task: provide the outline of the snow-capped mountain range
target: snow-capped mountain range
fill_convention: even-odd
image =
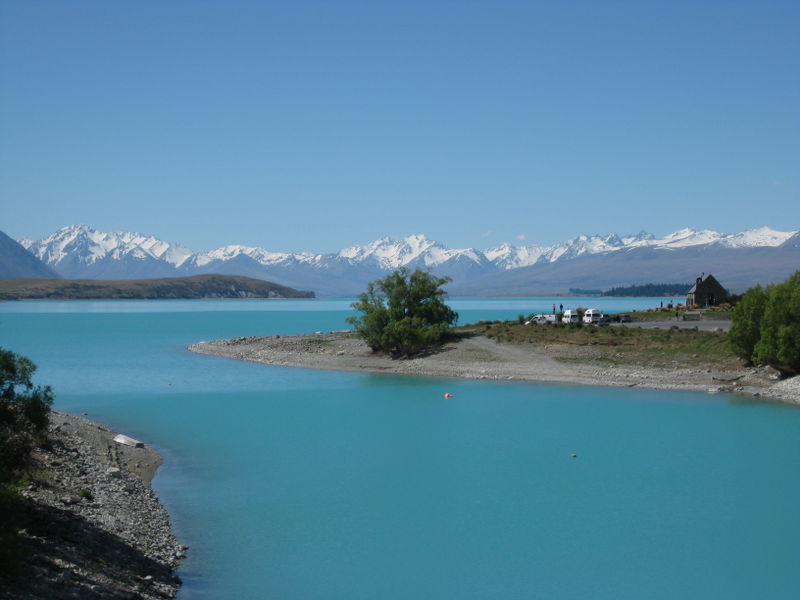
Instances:
[[[765,227],[732,234],[686,228],[659,239],[644,231],[634,235],[583,235],[554,246],[527,245],[523,246],[503,245],[488,249],[451,249],[422,235],[413,235],[400,239],[384,238],[365,245],[352,246],[329,254],[273,252],[262,248],[234,245],[197,253],[179,244],[169,243],[151,236],[130,232],[102,232],[84,225],[72,225],[40,240],[22,239],[20,244],[62,276],[73,278],[119,279],[217,273],[248,275],[328,295],[353,294],[361,291],[365,283],[401,266],[425,268],[452,277],[457,285],[487,275],[551,264],[558,264],[584,257],[645,249],[661,253],[696,248],[738,250],[760,248],[778,248],[797,237],[798,231],[781,232]]]

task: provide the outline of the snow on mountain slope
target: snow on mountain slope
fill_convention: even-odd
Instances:
[[[682,229],[672,233],[660,239],[644,239],[639,242],[635,242],[629,245],[636,246],[651,246],[669,248],[679,248],[707,244],[717,244],[731,248],[760,247],[773,247],[778,246],[784,242],[796,232],[783,232],[774,230],[768,227],[761,227],[738,233],[728,234],[710,230],[699,230],[691,228]]]
[[[102,232],[83,225],[74,225],[62,229],[42,240],[20,240],[21,244],[38,258],[63,275],[71,277],[119,278],[157,276],[217,271],[226,272],[246,269],[248,276],[274,277],[278,275],[292,281],[293,273],[302,273],[305,278],[313,271],[320,277],[357,277],[361,280],[380,277],[387,272],[402,266],[427,268],[441,274],[468,278],[492,271],[504,271],[546,263],[554,263],[579,257],[647,247],[659,250],[672,250],[705,245],[729,248],[777,247],[798,233],[776,231],[766,227],[730,234],[690,228],[681,229],[659,239],[644,231],[631,235],[581,235],[560,244],[549,246],[534,245],[516,246],[505,244],[482,251],[473,248],[451,249],[422,235],[412,235],[399,239],[383,238],[364,245],[355,245],[334,253],[323,254],[275,252],[252,246],[231,245],[198,254],[181,245],[168,243],[155,237],[132,232]]]
[[[719,240],[723,234],[709,230],[698,230],[691,228],[685,228],[670,234],[659,240],[650,240],[642,244],[652,246],[672,248],[684,247],[711,243]]]
[[[742,248],[745,247],[778,247],[798,232],[786,232],[776,231],[766,227],[762,227],[734,234],[727,234],[720,239],[719,243],[728,247]]]
[[[118,232],[104,233],[84,225],[74,225],[61,229],[52,235],[39,241],[26,239],[19,241],[23,246],[41,260],[52,266],[56,266],[69,256],[77,258],[79,262],[89,265],[106,258],[120,260],[126,257],[137,259],[151,258],[163,261],[177,267],[194,254],[189,249],[177,244],[170,244],[154,237],[132,232]]]
[[[494,248],[483,251],[486,258],[496,266],[501,269],[511,269],[535,264],[549,249],[548,247],[533,245],[516,247],[506,243]]]
[[[553,262],[570,259],[586,254],[593,254],[617,250],[652,240],[653,236],[645,232],[620,238],[616,233],[603,236],[595,235],[582,235],[561,244],[550,246],[527,246],[517,247],[507,244],[484,251],[484,255],[499,268],[507,270],[531,265],[541,262]]]
[[[342,250],[336,255],[355,263],[374,262],[384,269],[395,269],[402,266],[413,265],[434,268],[457,259],[465,259],[482,265],[487,261],[483,253],[472,248],[464,249],[450,249],[437,242],[433,241],[422,235],[411,235],[399,240],[391,238],[384,238],[363,246],[353,246]]]
[[[229,245],[209,252],[196,254],[194,260],[195,264],[199,266],[203,266],[217,260],[222,261],[227,261],[242,255],[250,257],[258,263],[267,266],[281,263],[290,260],[302,262],[311,263],[319,259],[323,255],[316,255],[308,253],[293,253],[271,252],[261,248],[236,245]]]

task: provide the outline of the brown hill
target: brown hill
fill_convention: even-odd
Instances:
[[[209,274],[185,277],[127,280],[98,280],[80,279],[74,280],[35,278],[12,278],[0,279],[0,300],[48,299],[59,300],[100,299],[203,299],[258,298],[314,298],[314,292],[302,291],[261,280],[242,276]]]

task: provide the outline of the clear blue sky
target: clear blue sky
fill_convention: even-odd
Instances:
[[[203,251],[229,243],[255,244],[273,250],[332,251],[385,236],[423,233],[453,247],[489,247],[503,242],[552,244],[582,233],[626,233],[646,229],[659,235],[687,226],[732,232],[763,225],[786,231],[800,226],[800,1],[678,1],[404,2],[80,1],[5,0],[0,6],[0,228],[13,237],[42,237],[67,224],[84,223],[105,230],[138,230]]]

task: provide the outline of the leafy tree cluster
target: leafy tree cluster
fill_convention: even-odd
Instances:
[[[603,296],[630,297],[646,297],[669,296],[685,296],[693,284],[671,283],[649,283],[642,285],[633,285],[629,286],[615,287],[607,291],[603,292]]]
[[[17,539],[17,532],[22,512],[22,503],[14,485],[28,462],[34,445],[43,442],[46,437],[49,413],[53,398],[50,387],[33,386],[31,379],[36,367],[28,358],[20,356],[10,351],[0,348],[0,577],[13,575],[21,560]]]
[[[25,465],[35,444],[44,440],[47,429],[49,413],[53,398],[50,387],[34,386],[31,379],[36,367],[31,360],[7,350],[0,348],[0,481],[6,481]]]
[[[800,373],[800,270],[782,283],[769,286],[765,289],[758,286],[749,289],[742,297],[733,312],[729,341],[734,352],[752,364],[766,364],[774,367],[785,374]]]
[[[599,296],[604,294],[602,290],[596,289],[571,288],[570,288],[569,290],[570,294],[582,296]]]
[[[447,293],[440,287],[449,282],[450,278],[440,278],[418,269],[411,273],[407,268],[402,268],[383,279],[369,283],[366,290],[352,306],[363,314],[357,317],[351,317],[347,320],[374,351],[386,352],[395,358],[417,354],[442,342],[451,326],[457,321],[458,315],[443,301]]]

